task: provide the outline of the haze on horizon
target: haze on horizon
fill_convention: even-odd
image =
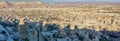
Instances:
[[[35,2],[39,1],[46,2],[120,2],[120,0],[0,0],[0,2],[8,1],[9,2]]]

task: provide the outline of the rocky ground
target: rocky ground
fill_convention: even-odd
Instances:
[[[73,5],[51,4],[44,4],[39,2],[35,3],[26,3],[22,2],[24,3],[0,3],[0,20],[1,27],[0,27],[2,30],[0,32],[1,32],[0,39],[2,41],[35,41],[120,41],[120,17],[120,4],[118,3],[104,4],[106,3],[100,4],[101,3],[92,4],[94,3],[89,4],[85,3],[83,4]]]

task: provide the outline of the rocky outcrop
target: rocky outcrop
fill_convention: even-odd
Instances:
[[[15,20],[14,22],[7,21],[9,22],[3,22],[1,19],[0,24],[0,41],[119,41],[120,37],[120,32],[114,31],[109,31],[105,30],[97,31],[94,29],[89,29],[86,27],[82,27],[84,28],[79,29],[77,25],[72,27],[74,27],[74,29],[70,29],[70,25],[65,26],[65,28],[60,29],[60,26],[56,24],[48,24],[42,25],[43,23],[44,22],[40,20],[39,22],[32,22],[27,19],[24,19],[24,26],[19,25],[18,26],[19,22],[15,22],[19,20]],[[25,28],[26,29],[21,29],[21,28]],[[9,24],[5,24],[7,23],[11,23]],[[23,31],[26,30],[26,32]],[[12,23],[12,26],[11,24]],[[13,24],[14,23],[16,24]]]

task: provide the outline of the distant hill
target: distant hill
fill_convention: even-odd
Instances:
[[[13,2],[34,2],[38,1],[47,2],[120,2],[120,0],[73,0],[75,1],[71,0],[0,0],[0,2],[6,1]]]
[[[39,0],[0,0],[0,2],[8,1],[9,2],[32,2],[41,1]]]
[[[94,6],[101,5],[120,5],[120,3],[114,2],[55,2],[53,3],[48,3],[50,4],[60,6],[83,6],[88,5],[86,6],[90,5]]]

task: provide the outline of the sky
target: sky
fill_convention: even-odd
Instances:
[[[97,2],[95,1],[102,2],[120,2],[120,0],[40,0],[43,2]],[[4,1],[15,2],[32,2],[41,1],[39,0],[0,0],[0,2]]]

